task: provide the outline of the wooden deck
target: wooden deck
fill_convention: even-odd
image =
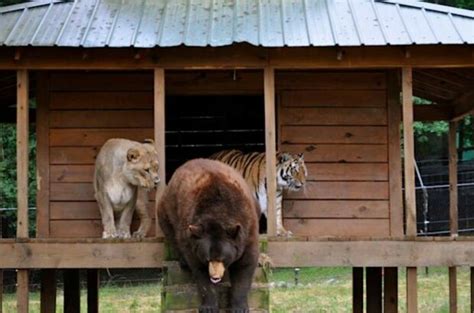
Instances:
[[[314,239],[306,237],[301,237],[296,239],[286,240],[271,237],[268,241],[267,250],[276,267],[342,266],[349,267],[388,267],[453,266],[474,266],[474,237],[460,237],[456,238],[442,237],[427,237],[412,239],[367,238],[354,240],[346,239]],[[32,269],[67,268],[148,268],[161,267],[164,257],[164,242],[160,239],[132,240],[116,240],[112,241],[99,239],[76,240],[56,239],[2,239],[0,243],[0,268]]]

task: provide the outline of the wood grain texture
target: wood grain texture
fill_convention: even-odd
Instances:
[[[50,143],[51,147],[60,146],[78,147],[83,146],[102,146],[109,138],[124,138],[137,141],[142,141],[145,139],[153,138],[153,128],[126,128],[106,129],[102,129],[50,129]]]
[[[387,72],[387,95],[388,117],[388,132],[389,142],[388,146],[389,166],[390,209],[390,231],[392,236],[403,236],[403,203],[402,180],[402,168],[401,161],[402,157],[401,153],[400,134],[401,115],[400,92],[400,88],[397,75],[394,71]]]
[[[382,312],[382,268],[378,267],[366,267],[366,281],[367,303],[367,313],[378,313]]]
[[[388,188],[388,182],[316,182],[311,181],[306,182],[304,190],[297,192],[288,192],[286,199],[348,199],[359,200],[363,199],[380,200],[384,200],[389,199]]]
[[[364,313],[364,268],[360,267],[354,267],[352,270],[352,313]]]
[[[265,170],[267,181],[267,233],[270,235],[276,235],[276,174],[276,138],[275,93],[275,73],[273,68],[265,68],[264,73],[264,91],[265,113],[265,136],[266,170]]]
[[[376,236],[380,237],[389,236],[389,219],[292,219],[284,218],[284,224],[286,228],[296,234],[303,236],[320,236],[359,237]]]
[[[94,174],[95,169],[95,165],[50,165],[50,180],[52,183],[59,182],[92,182]]]
[[[59,202],[55,201],[50,203],[50,216],[51,220],[79,220],[100,219],[100,213],[98,205],[96,201],[87,201],[75,202],[69,201]],[[147,206],[148,210],[150,216],[154,216],[155,212],[155,201],[149,201]],[[150,197],[154,197],[154,193],[150,192],[153,193]]]
[[[158,153],[159,171],[159,176],[161,181],[157,188],[155,198],[157,204],[165,189],[166,185],[166,138],[165,133],[166,127],[165,123],[166,119],[165,86],[165,71],[162,69],[155,69],[154,74],[154,130],[155,146]],[[152,216],[155,216],[155,229],[157,235],[161,234],[161,230],[158,223],[158,217],[157,212],[155,209]]]
[[[19,269],[17,272],[16,290],[17,308],[18,313],[29,313],[29,270],[23,269]]]
[[[452,313],[457,313],[458,311],[458,302],[457,281],[457,268],[455,267],[449,267],[449,312]]]
[[[371,89],[382,90],[386,88],[386,84],[383,72],[365,72],[361,71],[340,73],[336,72],[312,71],[279,71],[276,79],[277,89],[286,90],[306,90],[310,89],[317,90],[348,90]]]
[[[380,126],[366,126],[362,127],[350,126],[282,126],[281,142],[284,144],[290,143],[295,144],[387,144],[387,134],[386,127]]]
[[[404,158],[405,198],[404,196],[406,215],[406,234],[409,236],[416,236],[417,232],[416,219],[416,206],[415,187],[414,164],[415,160],[414,149],[413,111],[413,97],[412,74],[412,68],[402,68],[402,96],[403,118]],[[414,305],[415,303],[410,304]]]
[[[55,238],[101,238],[103,228],[101,220],[97,219],[98,220],[50,220],[50,237]],[[154,224],[155,222],[153,219],[152,224],[146,236],[147,237],[151,237],[155,236],[155,228]],[[139,220],[133,220],[131,226],[131,233],[138,229],[139,225]]]
[[[282,108],[280,112],[281,120],[281,125],[336,125],[340,126],[345,125],[387,125],[387,113],[385,108],[299,108],[291,107],[289,108]]]
[[[91,165],[95,164],[95,159],[100,149],[99,145],[94,147],[50,147],[50,164],[61,164],[65,165],[84,164]]]
[[[385,90],[326,90],[322,92],[318,90],[310,90],[300,90],[296,91],[286,90],[282,92],[282,106],[285,107],[385,107]]]
[[[50,93],[50,108],[54,110],[72,110],[76,109],[81,110],[104,110],[131,109],[135,110],[140,109],[153,109],[153,93],[149,91],[99,91],[85,92],[71,91],[61,92],[59,91]],[[92,78],[96,73],[91,73]]]
[[[418,299],[417,276],[417,268],[415,267],[407,267],[406,272],[406,297],[407,313],[417,313],[418,311]]]
[[[326,162],[349,163],[362,163],[387,162],[387,145],[357,144],[351,145],[329,144],[282,144],[279,151],[285,151],[293,153],[304,153],[305,162]]]
[[[28,159],[29,127],[29,72],[26,70],[19,70],[17,73],[17,107],[16,146],[17,180],[17,238],[28,238]]]
[[[284,200],[283,204],[284,210],[284,216],[287,218],[349,218],[381,218],[385,219],[389,218],[389,210],[388,201],[384,200],[311,200],[298,201],[290,200]]]
[[[57,293],[56,274],[56,269],[41,269],[41,280],[40,303],[40,313],[56,313],[56,297]]]
[[[36,123],[36,136],[37,142],[36,146],[37,150],[36,157],[37,179],[37,189],[36,204],[37,208],[36,215],[37,231],[36,233],[37,237],[49,237],[49,197],[50,169],[49,165],[50,161],[49,138],[49,74],[43,72],[38,74],[37,89],[37,101],[36,120],[41,122]]]
[[[384,313],[398,313],[398,267],[385,267],[383,271],[384,275]]]
[[[152,110],[105,110],[101,111],[93,110],[75,110],[73,111],[50,111],[50,127],[53,128],[153,128],[153,114]]]
[[[458,171],[457,136],[457,122],[450,122],[449,125],[448,146],[449,156],[449,204],[450,232],[451,236],[458,236],[458,175]]]
[[[388,181],[388,165],[385,163],[372,163],[360,164],[352,163],[354,164],[344,163],[306,163],[308,174],[307,179],[313,181]]]

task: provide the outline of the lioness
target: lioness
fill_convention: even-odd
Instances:
[[[133,237],[140,238],[145,237],[151,224],[151,220],[146,207],[148,200],[147,191],[155,187],[160,181],[158,174],[158,154],[152,142],[141,143],[125,139],[109,139],[102,147],[97,157],[95,165],[94,183],[95,197],[98,203],[102,219],[103,229],[102,238],[130,238],[130,226],[135,208],[140,219],[139,229],[133,233]]]

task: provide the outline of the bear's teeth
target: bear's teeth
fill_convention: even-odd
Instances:
[[[212,283],[216,284],[220,282],[222,280],[219,278],[213,278],[211,277],[210,279]]]

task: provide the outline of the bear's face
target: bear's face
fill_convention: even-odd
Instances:
[[[239,256],[238,239],[241,234],[241,226],[237,224],[229,226],[223,226],[212,222],[210,223],[201,223],[189,225],[188,230],[190,238],[192,253],[202,265],[208,268],[209,277],[212,283],[216,284],[221,281],[228,266],[234,262]]]

